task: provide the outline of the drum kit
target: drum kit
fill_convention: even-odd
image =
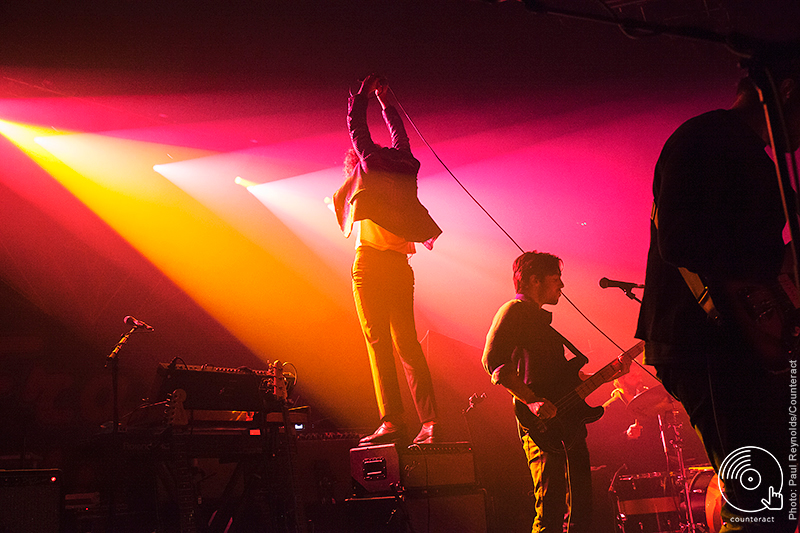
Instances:
[[[716,475],[710,466],[687,466],[684,461],[683,442],[680,432],[682,425],[678,419],[679,405],[661,385],[639,392],[628,404],[627,411],[637,418],[657,419],[662,444],[669,471],[626,476],[615,475],[610,488],[610,495],[616,507],[616,533],[718,533],[721,527],[720,513],[722,497]]]

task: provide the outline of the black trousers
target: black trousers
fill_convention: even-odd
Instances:
[[[797,450],[791,456],[792,435],[797,444],[797,400],[792,388],[793,371],[773,373],[760,366],[757,357],[736,346],[728,346],[725,351],[685,353],[681,364],[655,364],[657,375],[667,390],[683,404],[693,426],[700,436],[712,466],[725,483],[722,513],[723,525],[721,532],[743,531],[748,532],[793,533],[797,525]]]

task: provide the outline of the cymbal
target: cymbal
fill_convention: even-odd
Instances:
[[[648,389],[636,395],[628,404],[627,410],[635,416],[655,416],[672,409],[672,405],[674,400],[666,391],[662,384]]]

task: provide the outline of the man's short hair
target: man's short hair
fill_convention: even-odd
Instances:
[[[558,257],[548,253],[533,251],[531,252],[525,252],[515,259],[513,265],[514,283],[516,292],[520,294],[532,275],[540,280],[549,275],[561,275],[562,260]]]

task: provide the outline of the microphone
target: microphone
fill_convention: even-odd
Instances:
[[[644,285],[621,281],[611,280],[605,277],[604,277],[599,280],[599,284],[601,288],[605,288],[612,287],[619,288],[625,291],[629,291],[633,289],[640,289],[644,288]]]
[[[154,328],[144,322],[139,320],[134,317],[129,315],[124,318],[124,324],[132,325],[136,328],[143,328],[148,331],[154,331]]]

